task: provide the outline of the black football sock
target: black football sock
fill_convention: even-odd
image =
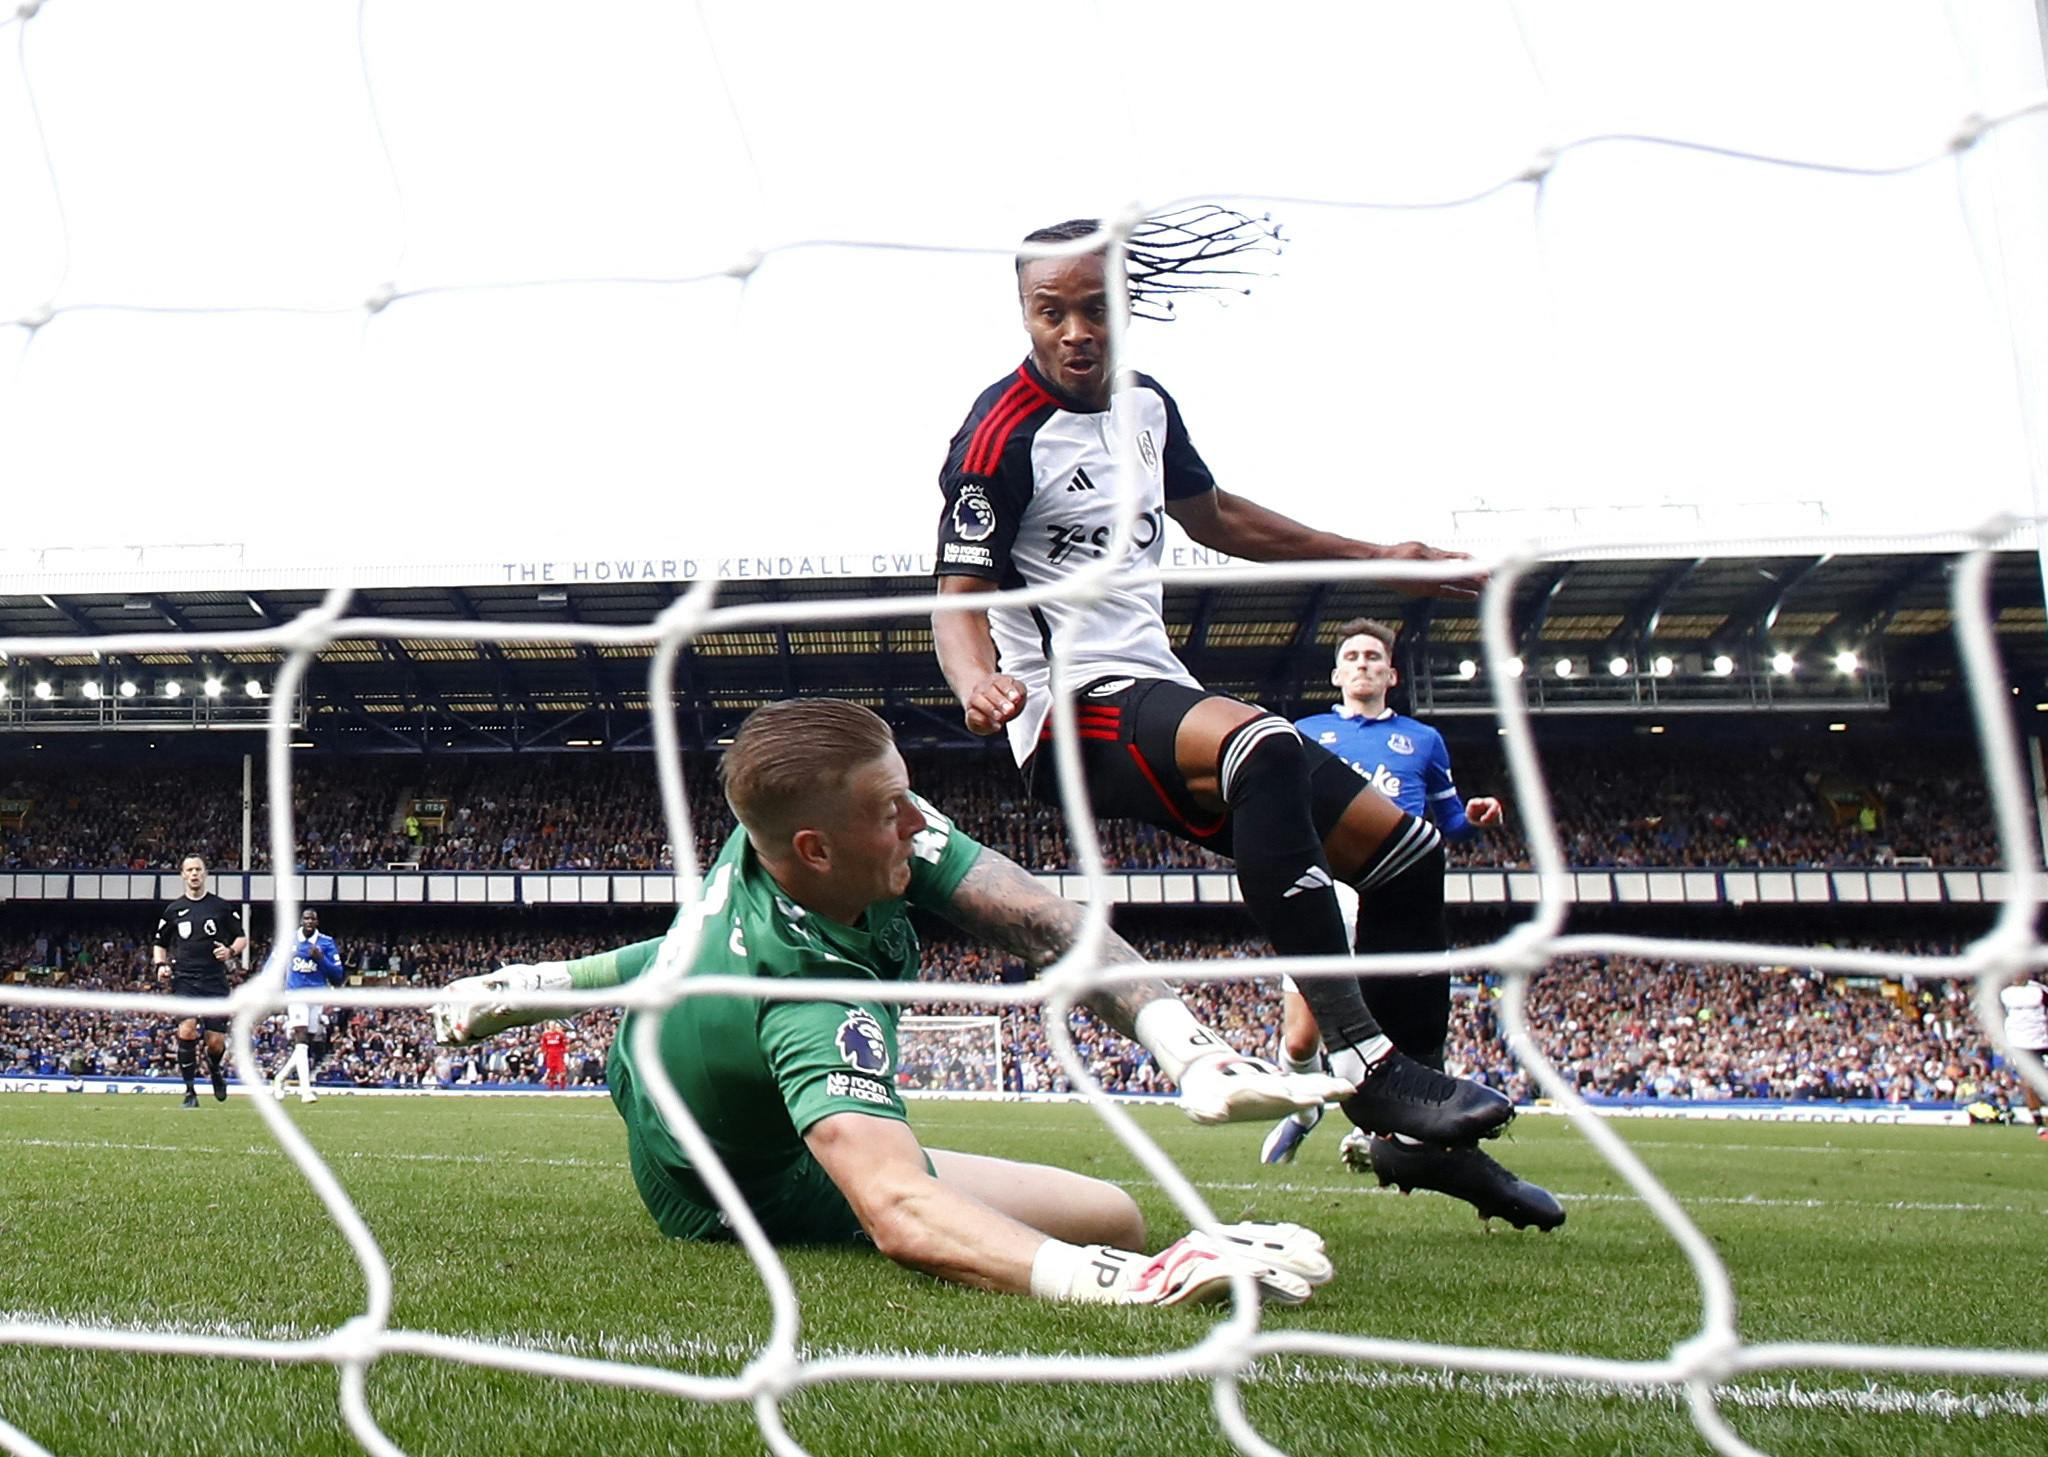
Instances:
[[[197,1044],[196,1039],[177,1038],[176,1049],[178,1067],[188,1095],[195,1093],[195,1081],[197,1073]]]
[[[1297,731],[1282,719],[1266,715],[1248,721],[1224,738],[1219,761],[1219,784],[1232,816],[1232,837],[1239,882],[1248,911],[1281,955],[1339,956],[1347,949],[1334,883],[1312,817],[1308,766]],[[1297,978],[1303,996],[1331,1048],[1368,1046],[1380,1037],[1380,1031],[1353,978]]]
[[[1445,853],[1435,828],[1411,817],[1393,832],[1359,877],[1361,885],[1371,881],[1371,888],[1361,890],[1355,950],[1361,955],[1444,950],[1449,942],[1444,907]],[[1364,998],[1379,1023],[1398,1049],[1417,1061],[1442,1071],[1449,1022],[1451,978],[1445,973],[1415,976],[1362,978]],[[1406,841],[1412,845],[1396,870],[1386,874],[1393,847]],[[1430,832],[1417,834],[1414,825]]]

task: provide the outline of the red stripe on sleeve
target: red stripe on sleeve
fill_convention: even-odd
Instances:
[[[1001,454],[1016,426],[1037,409],[1054,403],[1050,396],[1024,373],[1020,365],[1017,382],[1011,386],[977,428],[963,460],[963,470],[970,475],[986,475],[993,472],[999,462]]]

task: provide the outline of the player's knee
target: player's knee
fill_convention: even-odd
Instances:
[[[1417,817],[1404,815],[1401,821],[1371,857],[1354,884],[1360,893],[1384,891],[1399,884],[1434,884],[1441,887],[1447,864],[1447,853],[1442,835],[1432,823]],[[1369,913],[1362,908],[1360,913],[1361,923]]]
[[[1319,1031],[1311,1018],[1304,1017],[1299,1023],[1291,1017],[1283,1029],[1281,1044],[1284,1055],[1292,1063],[1303,1063],[1315,1056],[1321,1045]]]
[[[1224,737],[1219,753],[1218,778],[1219,792],[1226,803],[1236,807],[1249,797],[1265,794],[1291,795],[1307,801],[1309,786],[1307,762],[1298,730],[1286,720],[1270,714],[1262,714],[1241,724]]]

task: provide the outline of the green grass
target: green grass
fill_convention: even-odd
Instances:
[[[727,1375],[740,1369],[768,1330],[767,1302],[741,1252],[663,1241],[631,1190],[617,1120],[604,1100],[330,1100],[291,1112],[329,1158],[392,1261],[396,1324]],[[2039,1242],[2048,1205],[2048,1149],[2026,1131],[1659,1122],[1618,1123],[1728,1260],[1748,1340],[1820,1339],[2044,1350]],[[241,1100],[188,1113],[166,1096],[0,1098],[0,1315],[291,1338],[323,1333],[360,1311],[362,1277],[314,1197]],[[1140,1117],[1225,1217],[1293,1218],[1325,1233],[1339,1274],[1308,1308],[1268,1312],[1267,1325],[1654,1360],[1698,1327],[1697,1291],[1678,1250],[1616,1176],[1562,1121],[1525,1117],[1500,1155],[1567,1198],[1571,1222],[1557,1235],[1485,1231],[1461,1204],[1380,1193],[1336,1165],[1336,1133],[1327,1126],[1289,1169],[1257,1168],[1258,1129],[1199,1130],[1163,1109]],[[1708,1452],[1669,1392],[1621,1394],[1532,1378],[1482,1378],[1318,1360],[1273,1362],[1244,1387],[1247,1410],[1267,1439],[1296,1454]],[[354,1453],[330,1368],[0,1346],[0,1416],[57,1453]],[[815,1453],[1229,1453],[1202,1381],[1149,1385],[819,1386],[785,1404],[789,1431]],[[764,1451],[750,1410],[393,1356],[371,1368],[369,1398],[383,1429],[413,1454]],[[1063,1308],[947,1288],[861,1252],[790,1251],[808,1353],[878,1350],[1139,1354],[1192,1345],[1217,1313]],[[1744,1439],[1770,1452],[1937,1454],[2048,1451],[2048,1382],[1798,1371],[1740,1382],[1723,1408]],[[926,1143],[1050,1162],[1133,1183],[1159,1236],[1179,1232],[1174,1210],[1082,1107],[920,1103],[912,1111]]]

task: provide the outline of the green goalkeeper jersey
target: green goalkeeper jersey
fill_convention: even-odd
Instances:
[[[853,1112],[902,1120],[907,1116],[896,1087],[898,1003],[780,999],[771,994],[758,997],[692,996],[663,1011],[631,1013],[613,1040],[607,1067],[612,1096],[641,1152],[687,1191],[699,1189],[687,1154],[667,1130],[641,1080],[630,1045],[638,1018],[659,1016],[659,1057],[680,1094],[743,1192],[767,1191],[810,1159],[802,1136],[816,1122],[834,1113]],[[900,981],[917,977],[921,959],[909,907],[941,912],[982,848],[922,799],[916,801],[929,826],[914,837],[907,897],[871,906],[858,926],[848,926],[793,904],[760,863],[742,830],[734,830],[703,880],[702,933],[689,975],[734,974],[793,982],[804,979]],[[571,965],[578,983],[632,980],[653,964],[660,938]]]

